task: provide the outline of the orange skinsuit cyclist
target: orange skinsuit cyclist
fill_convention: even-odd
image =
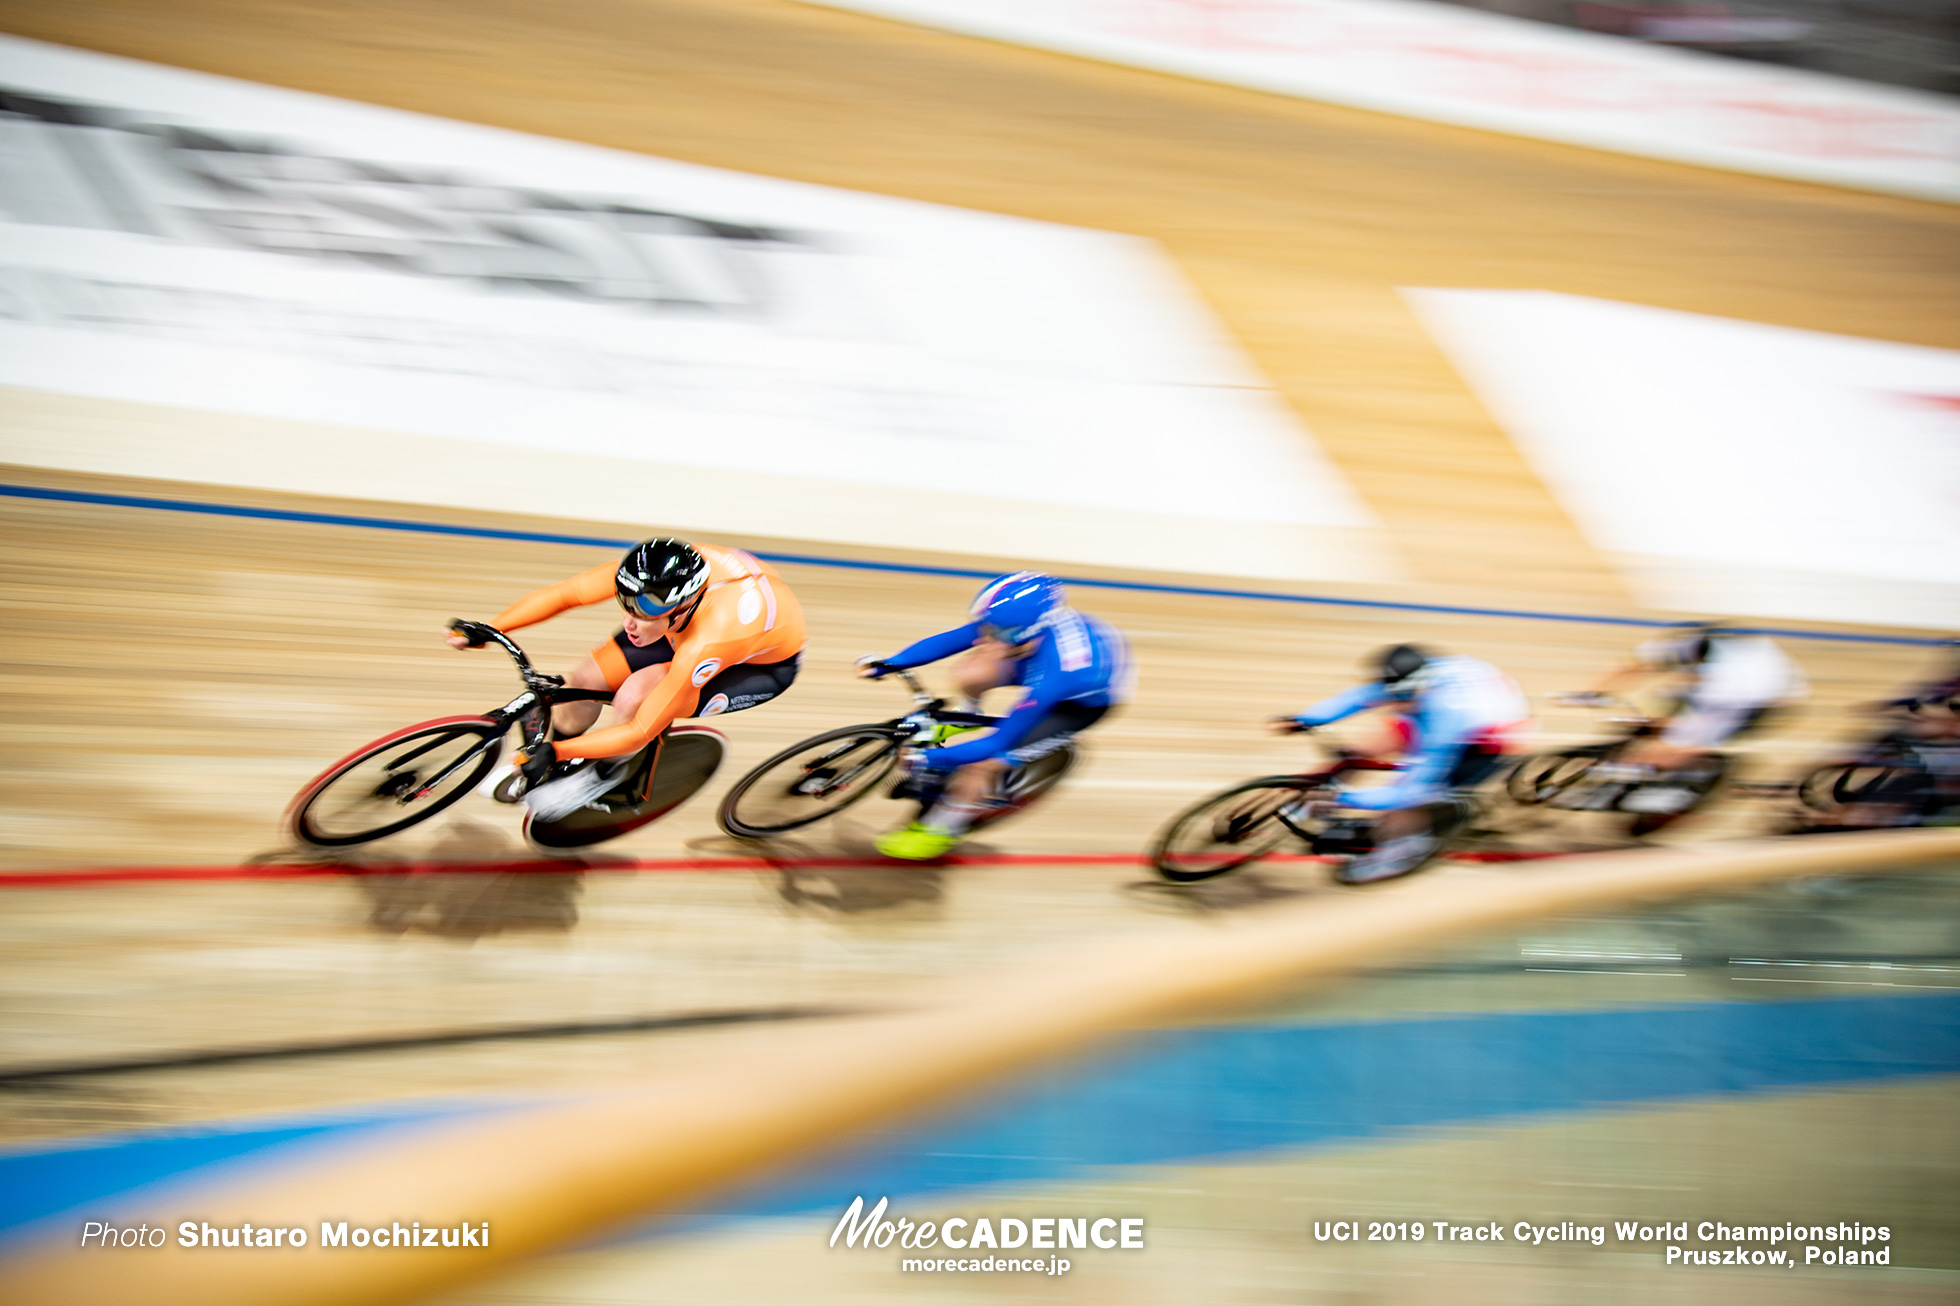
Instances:
[[[799,602],[775,570],[740,549],[654,538],[637,545],[619,563],[607,563],[523,597],[490,623],[506,632],[533,625],[572,608],[617,600],[624,611],[623,626],[566,677],[570,686],[614,690],[614,724],[594,731],[600,704],[584,702],[562,704],[553,709],[556,740],[522,763],[534,785],[556,760],[630,757],[654,741],[677,719],[743,710],[774,699],[794,681],[807,636]]]

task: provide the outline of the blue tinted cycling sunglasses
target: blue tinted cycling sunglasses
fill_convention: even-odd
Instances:
[[[669,616],[686,604],[685,599],[678,603],[663,605],[654,604],[644,594],[629,596],[621,594],[615,596],[623,610],[637,619],[652,620]]]

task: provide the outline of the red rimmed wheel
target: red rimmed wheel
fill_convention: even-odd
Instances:
[[[486,716],[460,716],[438,719],[406,727],[369,744],[332,765],[301,790],[288,809],[288,824],[298,839],[319,847],[345,847],[396,834],[448,808],[474,789],[495,766],[502,752],[504,725]]]

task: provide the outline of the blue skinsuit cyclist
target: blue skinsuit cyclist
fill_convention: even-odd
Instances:
[[[1273,726],[1283,732],[1324,725],[1368,709],[1393,705],[1412,725],[1417,749],[1406,770],[1391,785],[1339,791],[1336,800],[1346,807],[1386,813],[1376,825],[1376,848],[1350,861],[1336,876],[1345,883],[1361,883],[1406,874],[1428,860],[1438,843],[1427,808],[1483,781],[1501,766],[1509,736],[1524,725],[1530,709],[1516,683],[1488,663],[1464,656],[1435,656],[1406,643],[1382,650],[1373,658],[1379,677],[1319,703],[1297,716],[1276,718]]]
[[[1129,697],[1130,662],[1124,637],[1104,622],[1068,607],[1061,584],[1044,574],[1021,572],[997,578],[982,589],[972,603],[968,624],[918,641],[888,658],[864,664],[861,674],[869,679],[966,653],[952,669],[956,684],[974,708],[988,689],[1019,685],[1027,691],[1019,704],[986,735],[921,751],[916,760],[930,782],[949,775],[941,798],[920,821],[880,837],[875,846],[886,856],[911,860],[929,860],[951,850],[988,805],[1003,775],[1054,751]]]

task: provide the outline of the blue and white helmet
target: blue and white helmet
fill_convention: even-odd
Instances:
[[[982,625],[983,631],[1010,645],[1018,645],[1032,638],[1052,612],[1064,605],[1064,593],[1061,584],[1050,576],[1031,572],[1018,572],[996,578],[981,589],[971,604],[970,617]]]

